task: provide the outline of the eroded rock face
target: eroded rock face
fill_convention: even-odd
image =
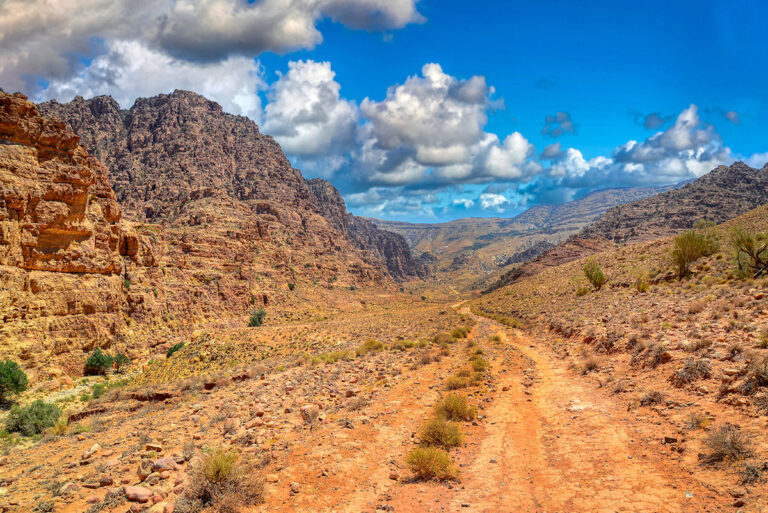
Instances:
[[[0,315],[3,321],[0,327],[0,355],[17,357],[26,360],[43,359],[53,353],[66,352],[71,345],[91,345],[115,336],[121,323],[120,306],[123,262],[120,253],[121,230],[120,226],[121,210],[108,182],[106,170],[78,144],[78,137],[66,129],[64,122],[42,118],[35,106],[22,95],[0,92]]]

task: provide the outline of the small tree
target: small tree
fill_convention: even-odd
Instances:
[[[16,362],[9,360],[4,361],[0,361],[0,403],[5,403],[11,394],[17,394],[22,392],[27,389],[28,384],[28,380],[26,375]]]
[[[173,354],[184,347],[184,342],[179,342],[168,349],[166,353],[166,358],[170,358]]]
[[[604,274],[596,260],[593,258],[589,258],[583,267],[583,271],[586,278],[595,289],[598,290],[605,284],[606,280]]]
[[[266,316],[266,311],[263,309],[256,309],[252,314],[249,321],[249,327],[257,327],[262,325],[264,320]]]
[[[736,264],[739,274],[743,276],[752,276],[756,278],[768,273],[768,234],[757,234],[738,228],[734,228],[731,232],[730,241],[735,251],[735,256]]]
[[[113,358],[109,355],[102,352],[100,348],[97,347],[86,361],[84,368],[84,373],[87,375],[101,375],[106,374],[107,370],[113,365]]]
[[[129,365],[131,361],[125,354],[119,353],[114,357],[113,364],[116,372],[120,374],[122,367]]]

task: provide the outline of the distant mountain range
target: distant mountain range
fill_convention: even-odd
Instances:
[[[439,279],[451,281],[465,288],[473,288],[498,275],[512,265],[532,259],[549,249],[566,240],[614,206],[644,198],[672,189],[672,187],[645,187],[641,188],[618,188],[595,191],[579,199],[559,205],[545,205],[535,206],[512,218],[465,218],[445,223],[421,224],[371,219],[378,227],[403,235],[416,254],[432,254],[436,260],[435,267]]]

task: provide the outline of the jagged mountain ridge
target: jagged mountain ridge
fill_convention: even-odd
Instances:
[[[118,200],[129,217],[143,221],[172,223],[179,218],[190,201],[199,196],[219,196],[246,203],[256,213],[275,214],[274,208],[265,202],[285,207],[284,215],[304,217],[310,213],[321,214],[336,231],[354,246],[365,253],[364,258],[382,263],[393,278],[405,279],[424,275],[424,267],[414,260],[407,245],[394,234],[376,233],[364,237],[353,234],[372,232],[365,222],[353,217],[347,225],[339,219],[347,218],[346,206],[335,188],[324,180],[307,181],[292,167],[273,137],[262,134],[255,123],[248,118],[225,113],[218,104],[192,92],[176,90],[172,94],[138,99],[131,109],[122,110],[115,100],[106,96],[85,100],[79,96],[66,105],[53,101],[41,104],[40,109],[46,115],[63,119],[74,132],[81,136],[84,146],[107,166]],[[305,231],[307,223],[300,219],[293,228]],[[350,231],[350,224],[359,228]]]

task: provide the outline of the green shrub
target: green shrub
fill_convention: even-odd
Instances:
[[[442,344],[450,344],[455,341],[454,337],[447,333],[438,333],[433,337],[432,342],[439,345]]]
[[[28,385],[28,380],[26,375],[16,362],[10,360],[0,361],[0,403],[6,402],[11,395],[20,393],[26,390]]]
[[[290,291],[293,291],[295,288],[295,283],[288,283],[288,287]]]
[[[582,297],[588,294],[589,294],[590,290],[589,287],[583,286],[578,286],[576,290],[576,294],[578,297]]]
[[[445,450],[434,447],[422,447],[414,450],[407,455],[406,462],[408,466],[419,478],[428,480],[431,479],[446,480],[455,479],[458,475],[458,468],[454,465],[450,456]]]
[[[124,366],[130,365],[131,361],[125,354],[119,353],[114,357],[113,364],[116,372],[120,373]]]
[[[5,423],[6,430],[10,432],[19,432],[26,436],[30,436],[41,433],[46,429],[55,425],[61,414],[60,409],[54,404],[45,402],[41,400],[38,400],[25,407],[14,406],[10,411]]]
[[[589,258],[583,267],[583,273],[591,285],[598,291],[605,283],[606,281],[604,274],[596,260],[593,258]]]
[[[84,368],[84,373],[87,375],[101,375],[106,374],[107,370],[113,365],[113,359],[110,355],[103,353],[101,349],[97,347],[86,361]]]
[[[463,435],[457,423],[449,421],[442,417],[434,417],[426,424],[421,428],[419,435],[420,442],[424,446],[441,446],[447,448],[454,447],[460,445],[463,439]]]
[[[185,346],[185,342],[180,342],[176,344],[175,344],[168,349],[166,353],[166,358],[170,358],[173,354],[181,349]]]
[[[435,407],[435,414],[448,420],[452,420],[456,421],[460,420],[467,421],[472,420],[476,417],[477,411],[475,407],[468,404],[466,397],[455,393],[452,393],[445,396]]]
[[[258,327],[262,325],[266,316],[266,311],[263,309],[257,309],[251,314],[249,322],[249,327]]]
[[[758,277],[764,274],[768,273],[768,234],[756,234],[739,228],[735,228],[731,231],[730,238],[730,242],[735,252],[735,261],[739,277]]]
[[[715,253],[718,248],[717,240],[712,236],[706,236],[693,230],[689,230],[675,237],[672,251],[670,255],[671,261],[675,269],[676,276],[681,279],[690,273],[690,265],[703,256],[709,256]]]

